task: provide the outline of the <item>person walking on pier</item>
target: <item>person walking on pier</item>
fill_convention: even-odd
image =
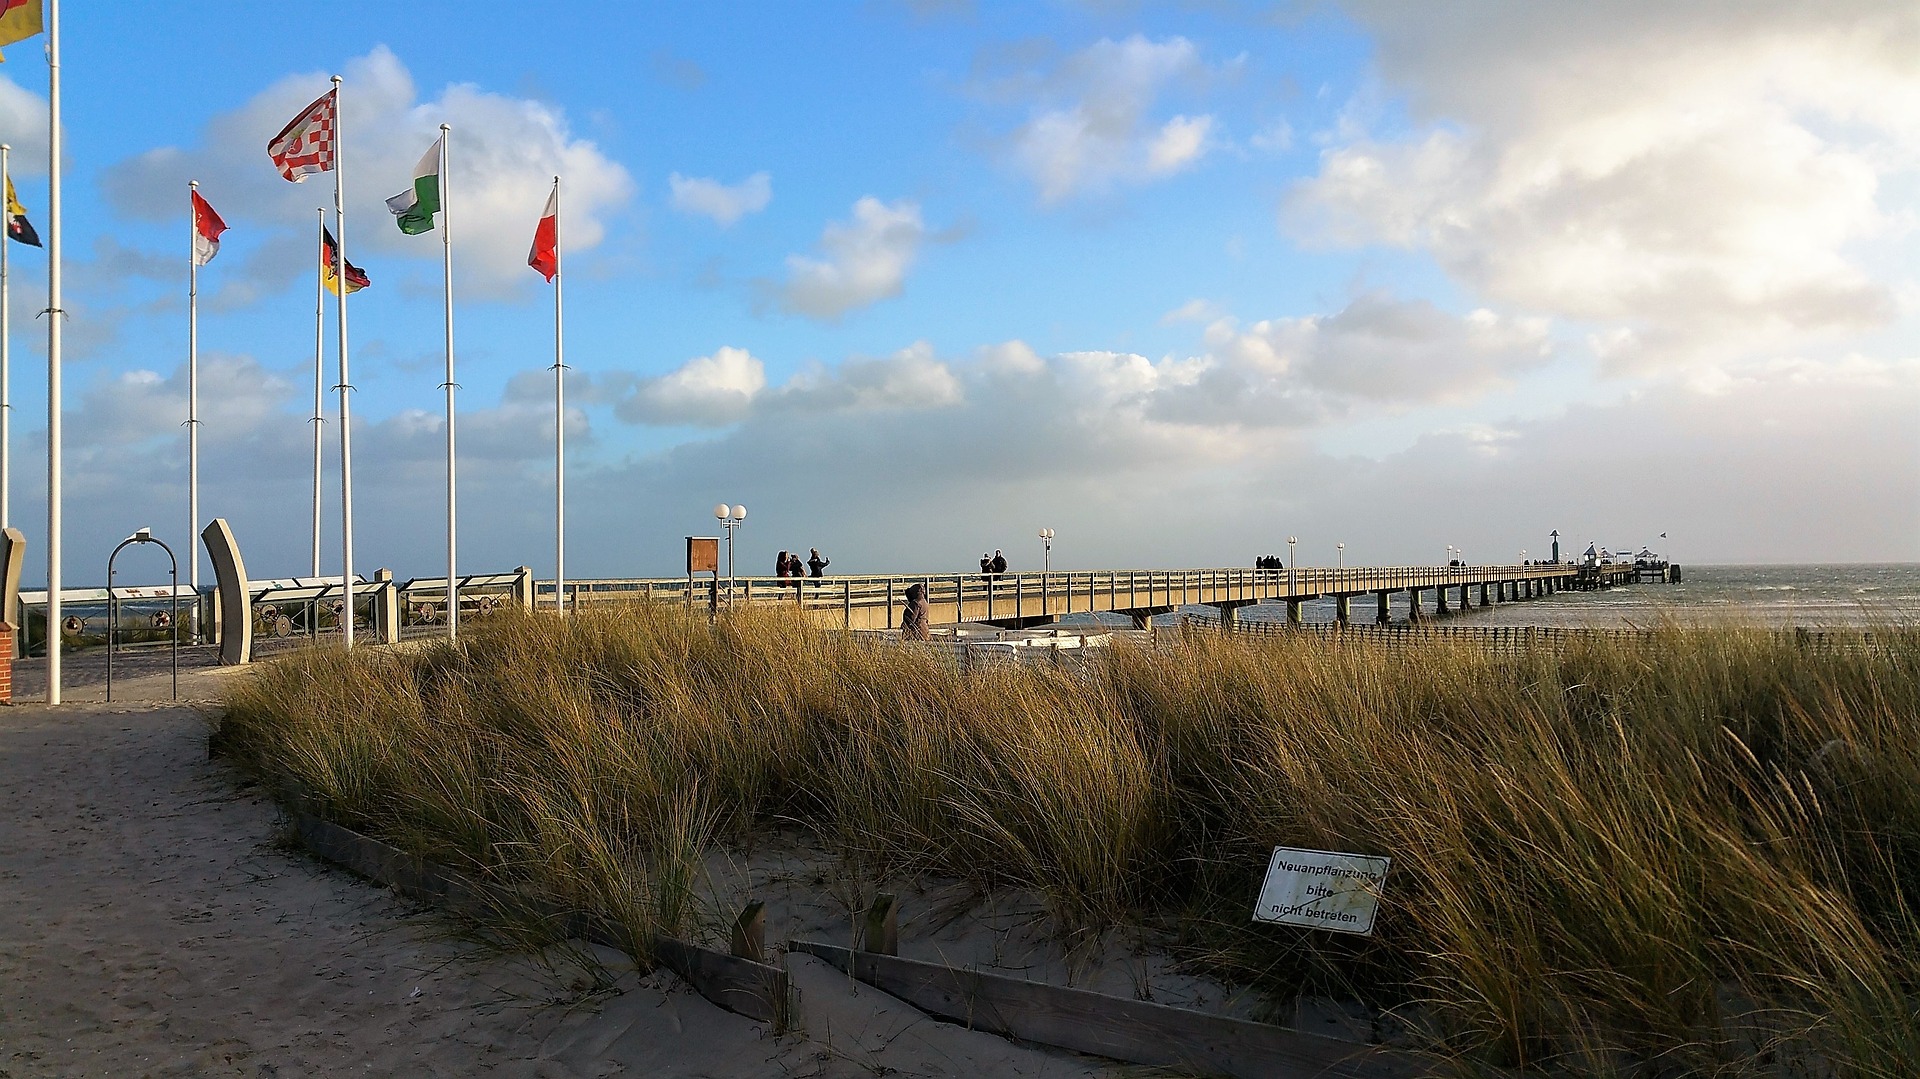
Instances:
[[[989,572],[996,575],[1006,573],[1008,566],[1007,562],[1001,551],[996,549],[990,564]]]
[[[817,548],[810,548],[810,556],[806,562],[811,578],[821,578],[824,574],[824,570],[830,563],[830,559],[823,558]]]

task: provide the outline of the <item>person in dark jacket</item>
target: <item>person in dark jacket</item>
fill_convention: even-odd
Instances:
[[[906,607],[901,620],[900,639],[925,641],[930,640],[930,609],[924,584],[916,583],[908,586],[906,593]]]
[[[785,578],[789,576],[789,552],[782,550],[778,554],[776,560],[776,577]]]
[[[822,578],[824,569],[830,564],[830,560],[822,557],[817,548],[810,548],[810,557],[805,561],[812,578]]]
[[[1000,550],[996,550],[991,561],[989,572],[996,574],[1004,574],[1007,570],[1007,562]]]

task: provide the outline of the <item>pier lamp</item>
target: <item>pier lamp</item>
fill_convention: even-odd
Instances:
[[[1342,541],[1336,543],[1337,557],[1337,569],[1344,569],[1344,549],[1345,543]]]
[[[1286,539],[1289,547],[1288,586],[1289,597],[1293,596],[1296,568],[1296,547],[1299,537],[1291,535]]]
[[[1043,540],[1043,573],[1050,573],[1050,556],[1051,542],[1056,534],[1053,528],[1041,528],[1037,536]]]
[[[747,518],[747,508],[743,505],[730,506],[723,503],[715,506],[714,515],[726,530],[727,536],[728,564],[728,588],[729,606],[733,595],[734,561],[734,530]]]

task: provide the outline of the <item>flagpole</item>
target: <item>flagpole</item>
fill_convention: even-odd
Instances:
[[[556,176],[554,182],[555,226],[555,263],[554,286],[555,332],[556,484],[556,611],[564,615],[566,609],[564,555],[565,548],[564,393],[564,360],[562,330],[562,299],[560,205],[560,177]]]
[[[48,281],[47,502],[48,524],[47,551],[48,560],[47,643],[47,704],[61,704],[62,675],[62,574],[63,532],[62,509],[62,328],[63,312],[61,162],[63,146],[61,118],[59,0],[47,0],[45,23],[49,80],[49,118]]]
[[[10,382],[10,320],[9,269],[11,235],[0,239],[0,528],[12,525],[11,511]],[[10,178],[10,145],[0,142],[0,178]],[[11,207],[7,211],[8,222],[11,226]]]
[[[352,486],[349,359],[347,329],[347,296],[349,291],[345,257],[346,239],[344,223],[344,110],[340,104],[341,77],[332,76],[334,99],[333,169],[335,178],[335,268],[338,287],[336,295],[336,325],[342,485],[343,569],[342,582],[344,605],[341,621],[344,647],[350,651],[354,643],[354,604]]]
[[[315,326],[313,414],[310,421],[312,436],[311,576],[317,578],[321,572],[321,546],[323,521],[322,500],[323,494],[322,471],[324,411],[324,370],[323,351],[324,329],[324,270],[316,263],[316,319]],[[324,252],[325,208],[317,208],[316,251]]]
[[[192,196],[197,190],[197,180],[190,180],[189,215],[189,361],[188,365],[189,393],[187,425],[189,429],[189,518],[190,586],[196,598],[194,610],[197,631],[199,585],[199,571],[198,428],[197,327],[197,274],[199,262],[197,255],[198,223]]]
[[[440,127],[441,132],[438,182],[443,242],[444,309],[446,362],[445,367],[447,482],[447,623],[449,640],[457,639],[459,615],[459,588],[456,574],[457,508],[455,409],[455,371],[450,196],[450,125],[443,123]]]

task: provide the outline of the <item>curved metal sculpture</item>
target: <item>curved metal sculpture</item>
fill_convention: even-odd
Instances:
[[[250,588],[237,543],[225,518],[214,518],[201,533],[216,574],[220,636],[220,658],[223,665],[238,665],[250,662],[253,624],[250,600]]]

